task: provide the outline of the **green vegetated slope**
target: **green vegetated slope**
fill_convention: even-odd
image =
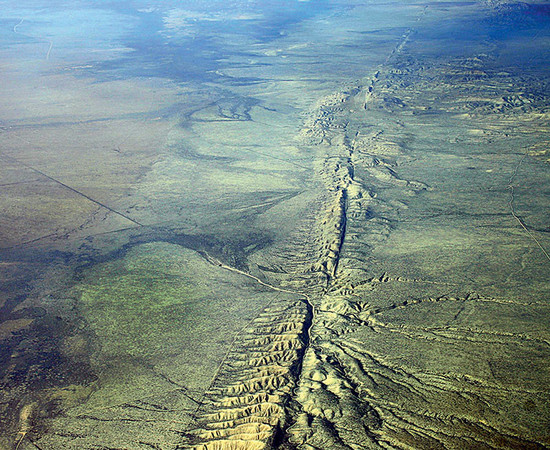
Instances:
[[[291,295],[256,286],[245,277],[209,263],[195,252],[175,244],[149,243],[133,247],[124,256],[97,265],[85,271],[74,289],[90,343],[91,365],[96,377],[91,395],[77,406],[70,407],[69,403],[58,405],[63,411],[62,416],[49,421],[47,432],[39,444],[53,448],[98,445],[139,446],[139,440],[161,446],[175,446],[188,425],[193,413],[202,402],[205,390],[210,388],[220,364],[226,363],[226,356],[234,343],[235,336],[271,302]],[[77,352],[70,346],[79,345],[75,339],[68,339],[66,352]]]

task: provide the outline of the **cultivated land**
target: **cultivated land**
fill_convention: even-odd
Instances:
[[[550,295],[549,10],[543,2],[335,2],[287,2],[284,6],[245,2],[195,2],[187,9],[173,2],[94,6],[84,2],[16,5],[0,0],[0,53],[3,63],[0,97],[0,379],[0,449],[177,449],[543,448],[550,445]]]

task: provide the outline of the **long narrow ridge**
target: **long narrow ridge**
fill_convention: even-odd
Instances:
[[[287,404],[297,384],[297,378],[300,373],[303,356],[311,343],[310,331],[316,311],[309,295],[302,292],[273,285],[251,274],[223,263],[205,252],[200,253],[210,264],[246,277],[271,290],[300,297],[299,302],[277,298],[273,300],[237,334],[219,365],[210,385],[201,399],[194,413],[193,429],[183,433],[186,439],[180,448],[205,448],[258,449],[277,445],[287,426]]]
[[[298,303],[286,300],[272,302],[236,336],[195,412],[193,429],[183,433],[185,441],[180,448],[207,449],[260,449],[293,446],[304,422],[312,418],[303,408],[301,386],[307,384],[311,370],[319,356],[333,360],[333,365],[339,371],[336,357],[313,345],[312,330],[317,321],[317,305],[336,284],[338,268],[347,229],[347,210],[351,207],[363,211],[374,201],[370,192],[354,179],[354,152],[356,146],[339,140],[349,132],[346,116],[351,101],[354,105],[365,91],[362,85],[355,85],[324,98],[305,126],[302,136],[307,147],[320,149],[326,152],[322,169],[318,172],[326,187],[323,204],[315,222],[315,258],[305,272],[295,273],[297,279],[325,280],[324,287],[317,283],[319,300],[314,301],[309,293],[274,286],[247,272],[229,266],[206,254],[202,254],[210,263],[252,279],[258,284],[273,290],[300,296]],[[408,186],[408,182],[397,178],[390,167],[384,172],[378,170],[385,182],[394,180],[398,184]],[[400,52],[411,32],[407,32],[391,54]],[[377,413],[371,408],[371,416],[378,417]],[[373,161],[378,164],[375,157],[367,155]]]

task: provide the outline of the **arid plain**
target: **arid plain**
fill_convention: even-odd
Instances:
[[[308,1],[85,2],[0,1],[0,448],[12,449],[428,449],[532,449],[550,447],[550,10],[544,1]]]

